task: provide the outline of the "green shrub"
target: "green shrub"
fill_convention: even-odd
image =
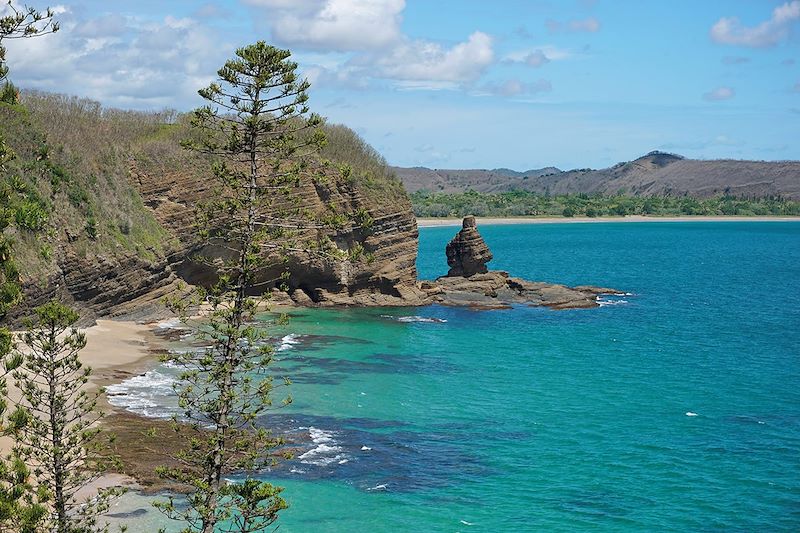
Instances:
[[[90,239],[95,240],[98,235],[96,218],[91,214],[87,219],[85,228],[88,235]]]
[[[18,89],[10,82],[6,81],[0,89],[0,101],[7,104],[14,105],[18,104],[20,100],[20,94]]]
[[[48,214],[45,208],[37,201],[25,200],[16,208],[15,216],[15,220],[18,227],[31,231],[37,231],[43,228],[46,223],[48,218]]]
[[[88,193],[81,185],[76,183],[71,183],[67,191],[67,196],[69,201],[72,206],[77,207],[84,207],[88,204],[89,200]]]

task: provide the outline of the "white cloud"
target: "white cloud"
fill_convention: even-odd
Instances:
[[[274,39],[281,44],[307,49],[345,51],[373,50],[398,42],[401,38],[400,26],[402,13],[405,8],[405,0],[246,0],[249,4],[259,7],[266,8],[268,21]]]
[[[329,67],[318,64],[311,64],[302,69],[302,75],[314,86],[320,85],[321,86],[360,90],[368,88],[370,83],[369,77],[365,75],[363,69],[345,64]]]
[[[775,8],[770,19],[752,27],[744,26],[737,17],[723,17],[712,26],[710,33],[712,40],[720,44],[752,47],[756,48],[774,46],[787,38],[790,32],[792,24],[800,20],[800,0],[795,0],[785,3]]]
[[[545,25],[551,33],[555,33],[563,31],[570,32],[586,32],[593,33],[598,32],[601,28],[601,23],[596,17],[589,17],[585,19],[576,19],[565,22],[562,22],[550,19],[545,22]]]
[[[503,62],[508,63],[522,63],[537,67],[551,61],[559,61],[574,58],[577,54],[571,50],[562,48],[552,45],[543,45],[512,52],[503,57]]]
[[[532,95],[552,91],[552,83],[544,79],[540,79],[533,82],[526,82],[516,79],[512,79],[499,83],[493,83],[487,84],[481,87],[477,94],[482,95],[496,95],[508,97],[512,97],[526,95]]]
[[[376,58],[374,64],[379,70],[382,77],[397,80],[452,82],[457,83],[475,81],[494,60],[493,42],[490,36],[482,32],[474,32],[467,41],[457,44],[450,48],[446,48],[439,44],[428,41],[407,41],[395,47],[386,54]]]
[[[723,101],[731,99],[735,96],[735,90],[729,87],[723,87],[725,86],[716,88],[709,92],[703,94],[703,99],[707,101]]]
[[[85,96],[113,106],[144,109],[167,107],[188,108],[200,103],[195,91],[211,82],[233,46],[223,44],[210,29],[194,20],[168,17],[157,23],[145,23],[126,16],[106,16],[91,20],[79,20],[69,14],[61,17],[62,30],[54,34],[37,38],[11,41],[7,43],[11,79],[20,87]]]
[[[392,85],[402,90],[455,90],[471,84],[481,76],[487,67],[495,61],[491,37],[480,32],[476,32],[465,41],[448,47],[431,41],[405,39],[391,48],[370,54],[364,53],[352,55],[348,60],[346,55],[333,56],[322,54],[299,54],[305,60],[304,73],[312,84],[358,89],[364,89],[376,83],[389,81]]]
[[[800,82],[796,82],[798,83],[795,83],[792,90],[796,93],[800,93]]]
[[[427,89],[431,90],[454,89],[477,80],[495,59],[492,37],[485,33],[475,30],[465,41],[447,45],[424,39],[413,39],[403,34],[401,27],[403,12],[406,6],[405,0],[244,0],[248,4],[262,9],[275,41],[302,51],[315,51],[319,55],[337,53],[340,57],[334,66],[324,60],[314,62],[305,69],[312,80],[327,85],[364,86],[375,80],[390,80],[401,89]],[[343,53],[350,55],[347,59],[340,59]]]
[[[543,51],[539,49],[537,49],[526,57],[524,61],[526,65],[536,68],[540,67],[547,63],[551,61]]]
[[[217,3],[200,3],[195,15],[186,18],[166,17],[156,22],[121,13],[90,15],[85,11],[65,12],[60,18],[62,31],[46,37],[8,42],[11,79],[21,87],[80,95],[99,100],[108,105],[141,109],[168,107],[187,109],[201,102],[195,91],[214,80],[217,69],[232,55],[235,45],[226,42],[204,17],[217,12]],[[305,16],[316,24],[314,32],[291,37],[306,44],[294,46],[305,75],[317,86],[332,86],[356,90],[387,83],[404,90],[471,90],[495,60],[493,37],[478,30],[460,42],[446,43],[411,38],[400,31],[400,23],[406,0],[244,0],[279,21]],[[337,43],[341,51],[321,46],[326,43]]]
[[[315,9],[318,9],[325,4],[325,0],[245,0],[245,3],[255,6],[263,7],[271,9],[287,9],[311,11]]]

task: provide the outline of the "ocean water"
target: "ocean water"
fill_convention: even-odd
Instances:
[[[263,422],[280,431],[307,436],[302,453],[263,477],[283,486],[291,508],[280,517],[280,533],[314,532],[483,531],[800,531],[800,223],[727,222],[721,223],[682,222],[487,226],[479,228],[496,257],[490,266],[528,279],[614,287],[632,294],[595,309],[558,311],[520,306],[506,312],[443,308],[296,311],[289,326],[274,332],[281,359],[276,370],[293,378],[294,403]],[[165,414],[171,409],[167,384],[175,369],[158,367],[155,374],[113,389],[112,401],[153,417]],[[458,228],[421,229],[419,268],[422,278],[432,278],[447,271],[443,248]],[[140,510],[131,531],[151,531],[163,521],[155,512]],[[116,512],[146,509],[149,499],[129,494],[118,504]]]

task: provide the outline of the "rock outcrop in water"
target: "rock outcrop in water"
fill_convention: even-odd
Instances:
[[[598,306],[598,297],[602,295],[619,295],[623,293],[614,289],[590,286],[568,287],[564,285],[529,281],[512,277],[505,271],[489,271],[485,265],[493,258],[491,252],[478,231],[475,217],[469,216],[463,220],[462,228],[445,249],[450,270],[448,275],[431,282],[421,282],[420,287],[426,294],[425,303],[437,303],[445,305],[462,306],[484,309],[503,309],[515,304],[525,304],[533,306],[544,306],[556,309],[590,308]]]
[[[5,173],[25,177],[31,197],[53,201],[46,226],[54,231],[34,232],[19,227],[11,229],[26,299],[2,320],[17,321],[33,307],[55,297],[78,308],[86,321],[103,316],[143,319],[167,313],[160,298],[185,290],[185,282],[204,285],[214,281],[216,274],[206,263],[193,260],[199,255],[213,261],[231,252],[224,246],[201,243],[194,226],[194,207],[214,194],[207,176],[210,161],[179,149],[179,140],[189,135],[186,123],[164,124],[151,116],[99,114],[86,102],[59,97],[37,97],[26,103],[45,118],[37,122],[13,106],[0,107],[0,133],[18,154]],[[492,255],[470,216],[446,250],[451,275],[435,281],[418,282],[416,268],[418,229],[407,194],[378,157],[353,134],[350,139],[339,130],[339,142],[347,148],[329,153],[333,160],[348,153],[354,165],[347,177],[325,156],[311,161],[287,202],[302,206],[323,218],[360,213],[371,223],[343,223],[327,230],[308,230],[307,241],[334,245],[341,253],[322,259],[298,252],[289,259],[288,292],[276,292],[276,302],[308,306],[416,306],[434,303],[480,307],[502,307],[516,302],[560,308],[594,306],[597,289],[531,283],[486,269]],[[45,162],[41,157],[42,146],[59,146]],[[274,280],[279,272],[262,272],[260,281]]]
[[[463,219],[462,228],[446,247],[447,262],[450,269],[448,273],[449,277],[461,276],[470,277],[476,274],[483,274],[489,272],[486,264],[493,259],[491,252],[478,231],[475,216],[468,216]]]
[[[480,309],[505,309],[518,304],[549,307],[556,310],[599,307],[598,297],[602,295],[620,295],[625,293],[609,288],[587,286],[569,287],[564,285],[541,282],[534,282],[512,277],[505,271],[491,271],[481,274],[476,274],[468,278],[447,276],[439,278],[433,282],[423,282],[420,286],[430,294],[431,303],[456,306],[464,306]]]

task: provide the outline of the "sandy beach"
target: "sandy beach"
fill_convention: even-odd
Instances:
[[[653,217],[633,215],[624,217],[576,217],[572,218],[558,217],[510,217],[506,218],[492,217],[476,217],[479,225],[543,224],[564,223],[615,223],[619,222],[630,223],[653,222],[781,222],[791,221],[800,222],[800,217],[756,216],[752,217],[734,216],[695,216],[673,217]],[[418,227],[461,226],[461,218],[417,218]]]
[[[98,320],[95,325],[84,330],[87,337],[87,345],[80,353],[82,362],[93,369],[91,380],[92,385],[97,387],[107,385],[112,382],[120,381],[131,375],[143,372],[154,362],[153,352],[155,337],[152,332],[152,325],[106,320]],[[80,495],[87,495],[101,487],[131,484],[131,479],[118,474],[108,474],[80,492]],[[0,453],[7,454],[13,445],[13,439],[4,436],[0,441]],[[14,398],[13,378],[9,378],[10,396]],[[110,408],[104,400],[101,404],[108,415],[112,412]]]

